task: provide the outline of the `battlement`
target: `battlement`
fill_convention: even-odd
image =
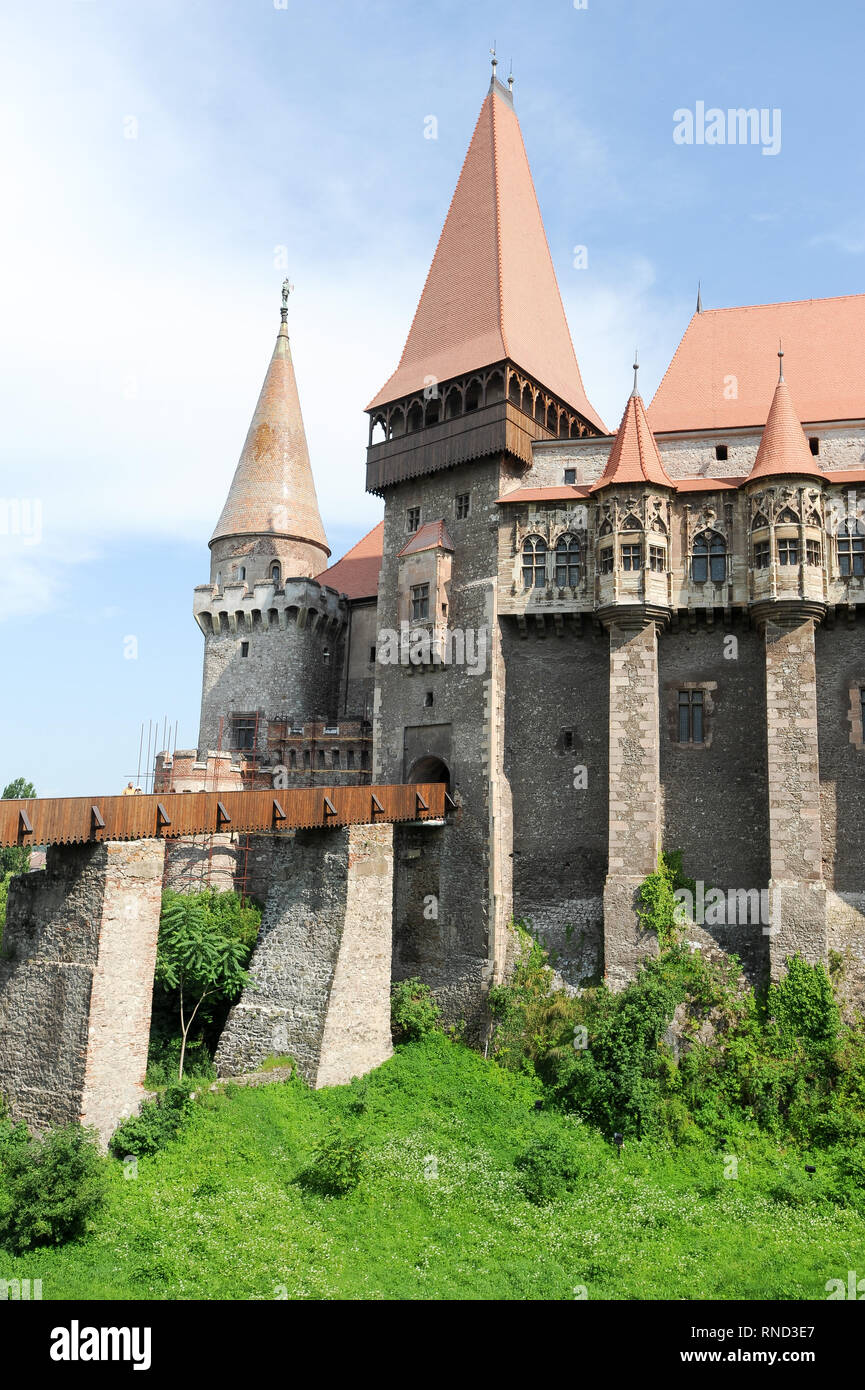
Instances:
[[[347,623],[348,603],[336,590],[310,578],[287,578],[280,584],[270,581],[248,585],[244,582],[225,583],[221,588],[208,584],[196,586],[194,593],[194,617],[205,636],[234,636],[258,631],[287,629],[291,624],[314,631],[322,630],[332,637]]]

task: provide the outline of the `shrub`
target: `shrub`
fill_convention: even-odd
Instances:
[[[175,1083],[169,1087],[154,1101],[144,1101],[138,1114],[124,1121],[115,1132],[109,1143],[110,1152],[121,1159],[129,1155],[141,1157],[152,1155],[176,1137],[192,1106],[188,1086]]]
[[[529,1200],[538,1204],[548,1202],[565,1193],[576,1190],[589,1171],[588,1155],[569,1137],[553,1130],[534,1139],[516,1158],[515,1167],[519,1175],[519,1183]]]
[[[696,887],[694,880],[687,878],[683,872],[681,851],[669,851],[658,855],[657,871],[647,876],[640,886],[639,895],[643,907],[636,909],[643,931],[655,931],[661,950],[671,946],[677,938],[679,924],[675,894],[678,889],[687,889],[694,895]]]
[[[59,1245],[84,1234],[89,1220],[104,1203],[107,1184],[106,1161],[99,1151],[95,1132],[76,1124],[54,1129],[39,1138],[30,1137],[24,1125],[12,1126],[0,1121],[0,1243],[16,1254],[40,1246]]]
[[[343,1196],[356,1188],[360,1182],[365,1168],[365,1151],[361,1141],[340,1130],[332,1134],[318,1145],[314,1153],[312,1163],[301,1175],[300,1180],[304,1186],[326,1195]]]
[[[774,1017],[780,1033],[787,1038],[802,1038],[814,1042],[831,1042],[836,1038],[840,1024],[840,1013],[826,969],[821,963],[811,966],[797,954],[787,960],[786,976],[770,987],[767,1002],[768,1013]]]
[[[440,1012],[428,986],[416,977],[393,984],[391,1004],[391,1026],[394,1043],[401,1043],[420,1040],[437,1027]]]

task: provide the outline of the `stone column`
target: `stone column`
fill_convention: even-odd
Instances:
[[[770,854],[770,970],[773,981],[782,974],[787,957],[798,952],[811,963],[828,960],[826,888],[823,879],[819,781],[815,647],[814,626],[822,614],[822,605],[791,602],[757,605],[756,619],[763,628],[765,641]]]
[[[149,1040],[153,979],[159,923],[165,843],[157,840],[48,846],[46,869],[18,877],[10,885],[0,967],[0,1091],[9,1102],[12,1115],[37,1129],[76,1121],[95,1126],[104,1145],[121,1120],[136,1111],[142,1099]]]
[[[246,990],[232,1009],[217,1049],[216,1062],[220,1075],[231,1076],[254,1070],[268,1055],[291,1055],[308,1081],[315,1087],[345,1083],[375,1068],[391,1055],[390,1008],[393,894],[393,825],[384,824],[301,831],[275,844],[272,877],[259,937],[250,967],[254,988]]]
[[[656,869],[660,843],[659,714],[657,627],[667,619],[664,611],[633,604],[633,611],[615,607],[600,615],[610,635],[609,786],[609,846],[608,871],[604,891],[604,952],[606,981],[611,988],[620,989],[633,978],[640,958],[655,949],[654,939],[642,934],[636,914],[638,889],[645,877]]]

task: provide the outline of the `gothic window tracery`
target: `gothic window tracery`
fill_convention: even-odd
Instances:
[[[523,545],[522,554],[523,588],[537,588],[544,587],[546,582],[546,569],[547,547],[546,542],[542,537],[534,535],[526,538]]]
[[[727,552],[725,540],[717,531],[705,530],[696,535],[693,542],[691,562],[691,578],[694,583],[706,583],[710,578],[713,583],[722,583],[726,577],[726,560]]]
[[[555,559],[556,586],[561,587],[577,587],[580,577],[580,545],[576,538],[569,533],[559,538],[556,544]]]

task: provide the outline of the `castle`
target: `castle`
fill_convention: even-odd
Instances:
[[[687,932],[697,946],[737,952],[754,981],[776,974],[794,950],[815,961],[841,951],[856,991],[865,993],[865,396],[865,295],[695,312],[648,410],[635,382],[614,435],[589,403],[573,350],[513,101],[494,71],[398,367],[370,403],[366,487],[384,500],[385,520],[333,565],[321,522],[289,347],[286,297],[275,348],[225,506],[210,542],[210,579],[195,590],[195,617],[205,639],[199,747],[160,759],[157,787],[176,790],[444,780],[457,809],[443,822],[394,828],[392,976],[427,980],[450,1018],[476,1017],[488,986],[504,977],[513,949],[510,921],[523,918],[554,951],[566,981],[625,983],[652,942],[636,919],[636,891],[663,849],[679,849],[706,905]],[[256,847],[258,870],[267,876],[267,848]]]

